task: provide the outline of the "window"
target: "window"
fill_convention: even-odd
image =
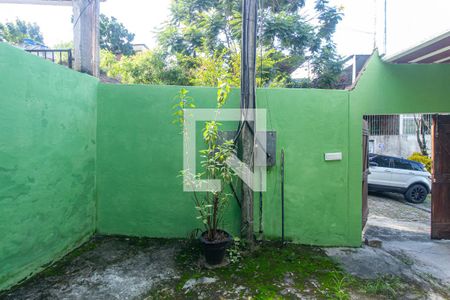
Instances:
[[[389,168],[390,166],[390,160],[392,160],[388,157],[382,156],[374,156],[371,160],[371,162],[374,162],[378,164],[378,167],[384,167]]]
[[[411,164],[413,168],[413,170],[418,171],[424,171],[424,168],[422,164],[418,163],[411,163]]]
[[[411,163],[405,160],[394,159],[394,168],[399,169],[409,170],[413,170],[413,167]]]

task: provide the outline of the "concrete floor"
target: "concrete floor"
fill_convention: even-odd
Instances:
[[[336,258],[349,273],[365,278],[374,278],[378,276],[389,275],[402,276],[419,283],[430,292],[430,298],[450,297],[450,241],[439,241],[430,239],[430,229],[431,215],[426,209],[429,203],[421,204],[422,207],[412,206],[406,203],[401,195],[390,194],[371,194],[369,198],[369,219],[364,231],[364,238],[371,240],[378,240],[382,242],[381,248],[376,248],[365,246],[359,249],[337,248],[327,249],[327,254]]]
[[[105,237],[96,237],[93,241],[75,251],[49,269],[25,282],[16,288],[0,295],[0,299],[137,299],[145,299],[151,296],[150,292],[164,282],[180,279],[180,270],[177,270],[176,258],[184,241]],[[403,277],[419,285],[428,294],[427,299],[450,299],[450,241],[430,241],[430,213],[423,207],[416,207],[405,204],[403,198],[392,194],[378,194],[369,196],[370,217],[363,236],[371,240],[379,239],[382,243],[381,249],[365,246],[361,248],[327,248],[325,252],[340,262],[346,271],[362,278],[375,279],[385,275],[394,275]]]
[[[109,237],[98,237],[70,254],[51,268],[27,281],[15,289],[0,296],[0,299],[28,300],[59,299],[144,299],[154,285],[166,279],[178,277],[175,267],[175,257],[180,245],[172,240],[145,240]]]

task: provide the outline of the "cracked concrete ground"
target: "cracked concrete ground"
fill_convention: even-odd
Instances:
[[[389,194],[371,194],[369,198],[369,218],[363,236],[369,240],[382,240],[382,248],[373,248],[366,246],[358,249],[340,248],[333,248],[327,249],[327,254],[338,260],[348,272],[363,278],[374,278],[378,276],[391,275],[402,276],[419,283],[432,294],[434,290],[449,296],[450,291],[450,241],[430,240],[430,233],[431,216],[427,209],[430,204],[426,202],[418,207],[407,204],[401,195]],[[435,299],[440,297],[434,294]]]
[[[154,285],[164,280],[177,278],[178,274],[175,268],[175,257],[179,248],[179,244],[172,240],[145,240],[109,237],[98,237],[76,250],[54,266],[26,282],[15,289],[0,296],[1,299],[27,300],[38,299],[129,299],[144,298]]]

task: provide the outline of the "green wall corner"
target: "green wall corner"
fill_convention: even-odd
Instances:
[[[0,290],[7,288],[39,270],[43,266],[66,254],[89,238],[95,230],[95,198],[96,112],[97,80],[55,64],[0,42],[0,233]]]

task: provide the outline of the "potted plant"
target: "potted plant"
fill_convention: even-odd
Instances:
[[[211,179],[220,180],[222,185],[222,190],[214,192],[197,192],[194,187],[193,197],[195,208],[198,214],[197,218],[202,222],[204,229],[200,237],[200,241],[205,255],[206,262],[211,265],[222,264],[227,249],[230,245],[232,240],[232,236],[222,228],[224,213],[226,209],[230,195],[224,191],[223,187],[227,186],[236,177],[233,171],[226,162],[235,151],[235,144],[233,140],[224,140],[220,138],[219,131],[221,124],[213,120],[206,122],[202,131],[202,135],[205,146],[200,152],[202,159],[201,164],[203,171],[196,175],[187,174],[188,170],[183,170],[184,179],[189,184],[194,185],[194,180]],[[187,89],[182,89],[178,95],[178,102],[174,107],[175,122],[182,124],[184,123],[184,108],[191,108],[195,107],[192,97],[189,98]],[[229,85],[225,83],[219,83],[217,95],[217,109],[220,110],[227,100],[230,89]]]

